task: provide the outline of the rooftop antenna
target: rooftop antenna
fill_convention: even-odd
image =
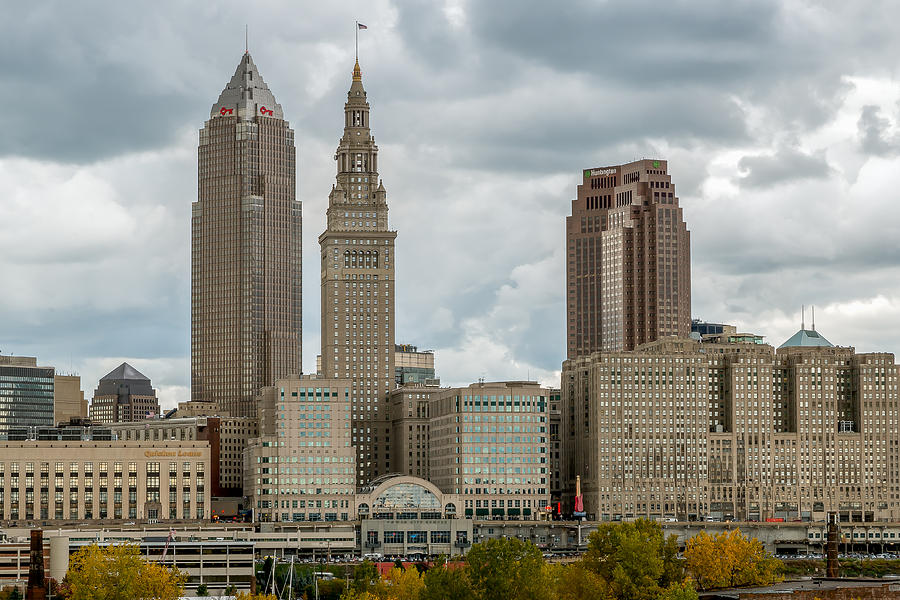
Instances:
[[[805,330],[805,305],[801,305],[801,330]]]
[[[249,29],[248,24],[245,24],[245,54],[249,54]]]
[[[812,312],[812,330],[815,331],[815,313],[814,306],[813,304],[811,308]]]

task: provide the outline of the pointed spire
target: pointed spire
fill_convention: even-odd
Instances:
[[[361,70],[358,60],[357,60],[354,67],[353,72],[353,81],[362,81]]]

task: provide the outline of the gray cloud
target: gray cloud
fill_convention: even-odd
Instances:
[[[832,172],[823,150],[814,154],[807,154],[793,147],[781,147],[774,154],[747,156],[741,158],[738,164],[741,169],[747,172],[740,180],[741,187],[762,188],[774,186],[790,181],[809,179],[821,179],[829,176]]]
[[[822,303],[822,331],[831,319],[840,337],[863,347],[897,348],[896,332],[868,325],[877,311],[891,312],[900,295],[898,281],[900,214],[891,199],[898,155],[890,120],[898,98],[868,96],[856,80],[893,81],[900,45],[892,26],[900,7],[833,2],[651,2],[623,3],[458,2],[454,12],[427,2],[378,0],[349,6],[262,2],[249,12],[242,3],[188,4],[167,1],[142,8],[99,2],[9,6],[0,33],[11,49],[0,56],[0,84],[11,99],[0,117],[0,281],[15,281],[0,297],[0,347],[67,363],[96,379],[127,356],[149,361],[146,374],[162,389],[184,395],[188,380],[189,209],[196,194],[196,133],[243,52],[243,27],[249,20],[253,57],[297,132],[300,196],[304,203],[304,367],[312,371],[318,347],[318,246],[353,57],[353,19],[370,26],[360,34],[361,59],[398,246],[398,339],[437,349],[438,368],[446,383],[466,383],[480,376],[553,378],[564,352],[563,227],[581,168],[651,156],[667,158],[693,236],[694,312],[711,320],[728,319],[775,337],[791,334],[799,304]]]
[[[872,105],[864,106],[857,124],[861,148],[865,153],[879,156],[892,155],[900,153],[900,135],[892,135],[888,132],[890,128],[890,121],[881,115],[880,107]]]

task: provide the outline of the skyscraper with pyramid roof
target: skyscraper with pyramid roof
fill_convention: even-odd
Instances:
[[[271,90],[263,80],[248,51],[244,53],[232,78],[211,108],[209,119],[201,130],[198,152],[198,196],[192,207],[191,398],[195,401],[214,401],[223,412],[236,416],[255,416],[255,396],[261,387],[272,384],[277,379],[301,372],[301,203],[296,199],[294,134]]]

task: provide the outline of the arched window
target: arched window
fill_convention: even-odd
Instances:
[[[440,508],[440,502],[432,492],[419,484],[411,483],[399,483],[388,488],[374,500],[375,508],[396,509],[411,509]]]
[[[350,267],[350,252],[348,249],[344,254],[344,267],[346,268]]]
[[[378,268],[378,253],[377,251],[373,251],[372,268]]]

